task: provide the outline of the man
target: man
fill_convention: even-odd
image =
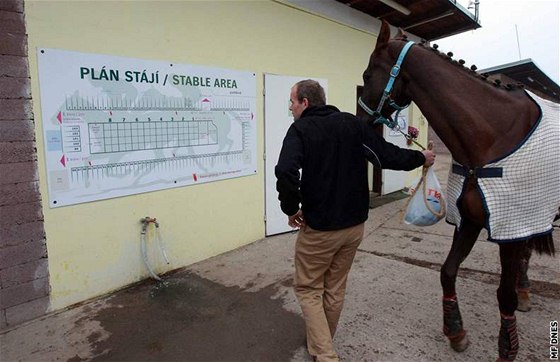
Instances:
[[[317,81],[305,80],[297,83],[292,87],[290,97],[290,109],[295,121],[287,132],[275,171],[281,209],[288,217],[288,225],[300,228],[295,247],[295,278],[294,287],[306,324],[307,347],[310,354],[316,361],[339,361],[332,342],[343,305],[348,274],[357,249],[363,237],[364,226],[369,210],[369,194],[367,176],[367,160],[380,167],[401,170],[411,170],[423,165],[432,166],[436,156],[430,151],[419,152],[400,148],[387,142],[364,123],[351,114],[341,112],[334,106],[326,105],[324,90]]]

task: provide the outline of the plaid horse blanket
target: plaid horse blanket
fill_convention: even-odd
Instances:
[[[500,243],[517,241],[552,232],[552,222],[560,206],[560,105],[543,99],[530,92],[527,92],[541,109],[541,117],[528,135],[511,153],[480,168],[474,170],[477,177],[478,190],[482,197],[486,213],[486,228],[488,232],[488,240]],[[461,227],[461,217],[457,204],[466,186],[465,181],[468,171],[454,160],[449,173],[447,193],[448,203],[446,222]]]

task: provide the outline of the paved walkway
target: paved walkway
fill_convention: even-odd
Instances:
[[[164,277],[165,283],[159,284],[149,280],[117,293],[27,323],[0,335],[0,361],[9,361],[308,361],[309,357],[303,347],[304,323],[292,289],[293,257],[295,234],[289,233],[264,239],[247,246],[199,263]],[[439,283],[439,269],[448,252],[453,228],[443,222],[428,228],[407,226],[401,222],[405,199],[372,209],[366,227],[366,236],[359,250],[350,276],[346,304],[334,343],[343,361],[494,361],[496,357],[499,314],[495,294],[500,272],[498,246],[481,238],[464,264],[457,283],[461,309],[472,344],[461,354],[452,351],[442,333],[441,289]],[[535,289],[533,311],[518,314],[520,345],[519,361],[546,361],[549,353],[549,323],[560,315],[560,270],[558,259],[542,256],[533,256],[529,275]],[[438,154],[436,169],[441,181],[445,182],[450,157]],[[560,240],[558,229],[554,239]]]

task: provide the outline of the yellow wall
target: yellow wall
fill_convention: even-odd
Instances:
[[[428,140],[428,124],[426,118],[421,114],[420,110],[413,102],[410,107],[409,120],[410,118],[410,126],[416,127],[419,131],[419,135],[416,142],[427,148]],[[405,184],[407,187],[416,186],[415,183],[417,183],[422,174],[422,168],[418,168],[407,173],[407,178]],[[410,149],[421,150],[421,148],[414,144],[409,146]]]
[[[263,73],[269,73],[327,78],[329,83],[329,101],[346,111],[355,112],[355,93],[375,40],[373,36],[274,1],[46,1],[25,1],[26,18],[29,37],[29,54],[35,115],[41,191],[43,199],[51,288],[51,309],[57,309],[119,288],[148,276],[140,251],[140,218],[144,216],[158,217],[171,266],[155,262],[155,271],[160,272],[185,266],[254,241],[264,237],[264,165],[262,160],[263,148],[263,98],[257,96],[257,139],[258,171],[257,175],[52,209],[48,208],[45,160],[37,68],[36,47],[43,47],[138,58],[252,71],[257,72],[257,94],[262,95]]]

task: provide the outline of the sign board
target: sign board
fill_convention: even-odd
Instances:
[[[256,73],[208,67],[42,48],[38,50],[38,58],[43,134],[44,138],[50,207],[56,207],[243,176],[256,174]]]

